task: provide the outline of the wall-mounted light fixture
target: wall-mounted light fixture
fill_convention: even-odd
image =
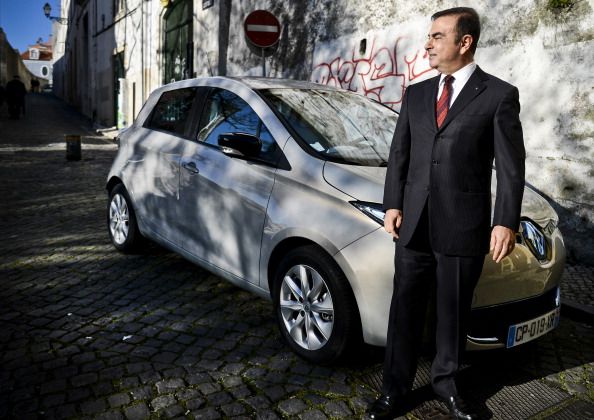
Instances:
[[[51,16],[51,6],[47,1],[43,7],[43,10],[46,17],[52,21],[55,21],[61,24],[66,24],[68,23],[68,19],[66,18]]]

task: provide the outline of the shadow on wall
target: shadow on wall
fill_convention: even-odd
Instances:
[[[308,80],[313,64],[313,56],[316,42],[337,38],[341,32],[339,25],[343,20],[353,21],[355,18],[349,10],[345,10],[338,2],[323,1],[307,2],[275,2],[266,9],[278,18],[282,27],[280,39],[275,51],[267,62],[267,77],[278,77],[302,80]],[[256,68],[260,66],[260,57],[246,48],[229,51],[231,57],[229,61],[235,63],[244,63],[243,69],[252,67]],[[239,2],[231,2],[231,15],[244,17],[257,8],[251,5],[243,5]],[[297,16],[298,20],[293,19]]]
[[[587,217],[579,213],[583,206],[577,205],[572,208],[568,208],[553,199],[543,191],[531,184],[527,183],[529,187],[545,198],[554,209],[559,217],[559,227],[564,239],[567,255],[567,262],[574,264],[577,262],[588,265],[594,265],[594,248],[593,244],[594,238],[594,224],[589,221]],[[589,211],[584,208],[585,212]]]

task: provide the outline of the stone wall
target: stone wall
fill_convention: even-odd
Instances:
[[[24,64],[19,52],[11,46],[4,31],[0,27],[0,85],[5,86],[7,82],[13,79],[13,76],[18,75],[28,91],[31,89],[31,80],[35,78]]]

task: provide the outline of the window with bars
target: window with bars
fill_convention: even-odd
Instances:
[[[170,5],[164,17],[163,61],[163,82],[168,83],[192,77],[193,60],[192,57],[193,46],[192,39],[192,0],[182,0],[174,2]]]

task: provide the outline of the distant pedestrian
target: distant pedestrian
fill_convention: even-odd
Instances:
[[[19,119],[21,110],[23,111],[23,116],[25,113],[25,101],[26,89],[24,84],[20,81],[20,77],[16,74],[13,79],[7,83],[5,93],[9,111],[9,117],[12,119]]]
[[[40,90],[40,84],[39,80],[35,79],[31,80],[31,92],[38,93]]]

